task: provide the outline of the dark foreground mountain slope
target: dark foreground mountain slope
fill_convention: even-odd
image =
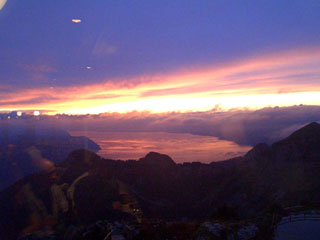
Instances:
[[[210,164],[194,163],[175,164],[169,156],[156,153],[151,153],[138,161],[116,161],[101,158],[94,153],[86,150],[78,150],[69,155],[65,161],[54,166],[49,170],[43,171],[23,178],[0,194],[0,234],[10,239],[14,239],[19,235],[38,230],[46,226],[56,230],[69,225],[86,225],[101,219],[113,221],[118,220],[124,220],[140,222],[148,219],[161,218],[169,220],[179,219],[204,220],[217,216],[219,209],[232,209],[234,218],[243,219],[254,218],[274,203],[285,206],[290,206],[305,202],[320,202],[320,125],[316,123],[311,123],[285,139],[272,145],[260,144],[255,147],[243,157]]]
[[[37,171],[50,168],[54,163],[58,163],[66,159],[71,152],[77,149],[88,149],[95,152],[101,148],[95,143],[86,137],[78,137],[70,136],[68,132],[54,128],[39,126],[32,126],[16,124],[5,124],[1,121],[0,128],[0,160],[1,164],[0,169],[0,191],[20,178]]]

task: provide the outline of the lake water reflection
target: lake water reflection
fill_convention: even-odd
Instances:
[[[242,146],[230,141],[221,140],[215,137],[194,135],[190,134],[178,133],[152,132],[107,132],[85,131],[74,131],[69,133],[74,136],[87,136],[101,146],[101,150],[97,153],[105,158],[125,160],[130,159],[138,159],[144,156],[149,152],[153,151],[169,155],[176,163],[198,161],[206,163],[224,160],[245,154],[252,147],[248,146]]]

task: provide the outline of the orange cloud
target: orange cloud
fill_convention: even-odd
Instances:
[[[320,61],[320,48],[311,48],[284,52],[268,54],[213,66],[205,66],[200,69],[184,69],[168,74],[157,74],[132,78],[107,80],[102,84],[93,84],[84,86],[60,87],[22,90],[18,90],[2,94],[0,98],[0,110],[16,110],[51,109],[51,113],[98,113],[110,111],[115,112],[140,111],[149,110],[155,112],[178,111],[190,111],[207,110],[219,105],[222,109],[241,108],[258,108],[268,106],[283,106],[297,104],[320,104],[320,71],[319,67]]]

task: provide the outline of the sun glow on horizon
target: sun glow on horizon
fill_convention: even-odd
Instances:
[[[175,112],[209,111],[217,107],[222,111],[227,111],[233,109],[247,109],[254,110],[265,107],[286,106],[305,104],[306,105],[320,105],[320,90],[319,92],[276,94],[253,95],[243,96],[233,96],[216,98],[202,97],[185,98],[181,97],[150,99],[139,100],[130,102],[123,102],[111,104],[92,107],[92,106],[70,110],[65,112],[67,114],[97,114],[107,112],[116,112],[123,113],[135,111],[146,111],[154,113]]]
[[[24,90],[23,95],[20,91],[4,94],[0,100],[1,110],[28,110],[37,109],[48,114],[64,113],[69,114],[95,114],[107,112],[117,112],[121,113],[133,111],[147,111],[156,113],[178,111],[182,112],[193,111],[206,111],[217,107],[222,110],[239,109],[243,108],[250,109],[256,109],[265,107],[299,105],[320,105],[320,71],[318,67],[320,63],[320,48],[300,50],[249,58],[244,60],[219,66],[204,67],[197,70],[187,70],[166,74],[161,74],[140,78],[128,78],[117,81],[107,81],[102,84],[93,84],[85,86],[60,87]],[[38,100],[46,96],[43,102]],[[31,103],[34,98],[38,103]]]

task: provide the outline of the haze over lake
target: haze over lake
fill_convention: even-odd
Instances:
[[[213,161],[219,161],[229,159],[238,156],[244,155],[247,151],[251,149],[251,146],[241,146],[231,141],[221,140],[219,138],[207,136],[201,136],[189,134],[157,132],[116,132],[78,131],[73,131],[69,133],[73,136],[84,136],[88,137],[100,145],[101,149],[98,153],[100,156],[111,159],[118,159],[123,160],[134,159],[138,159],[144,156],[150,151],[158,152],[169,155],[177,163],[198,161],[205,163],[209,163]]]

